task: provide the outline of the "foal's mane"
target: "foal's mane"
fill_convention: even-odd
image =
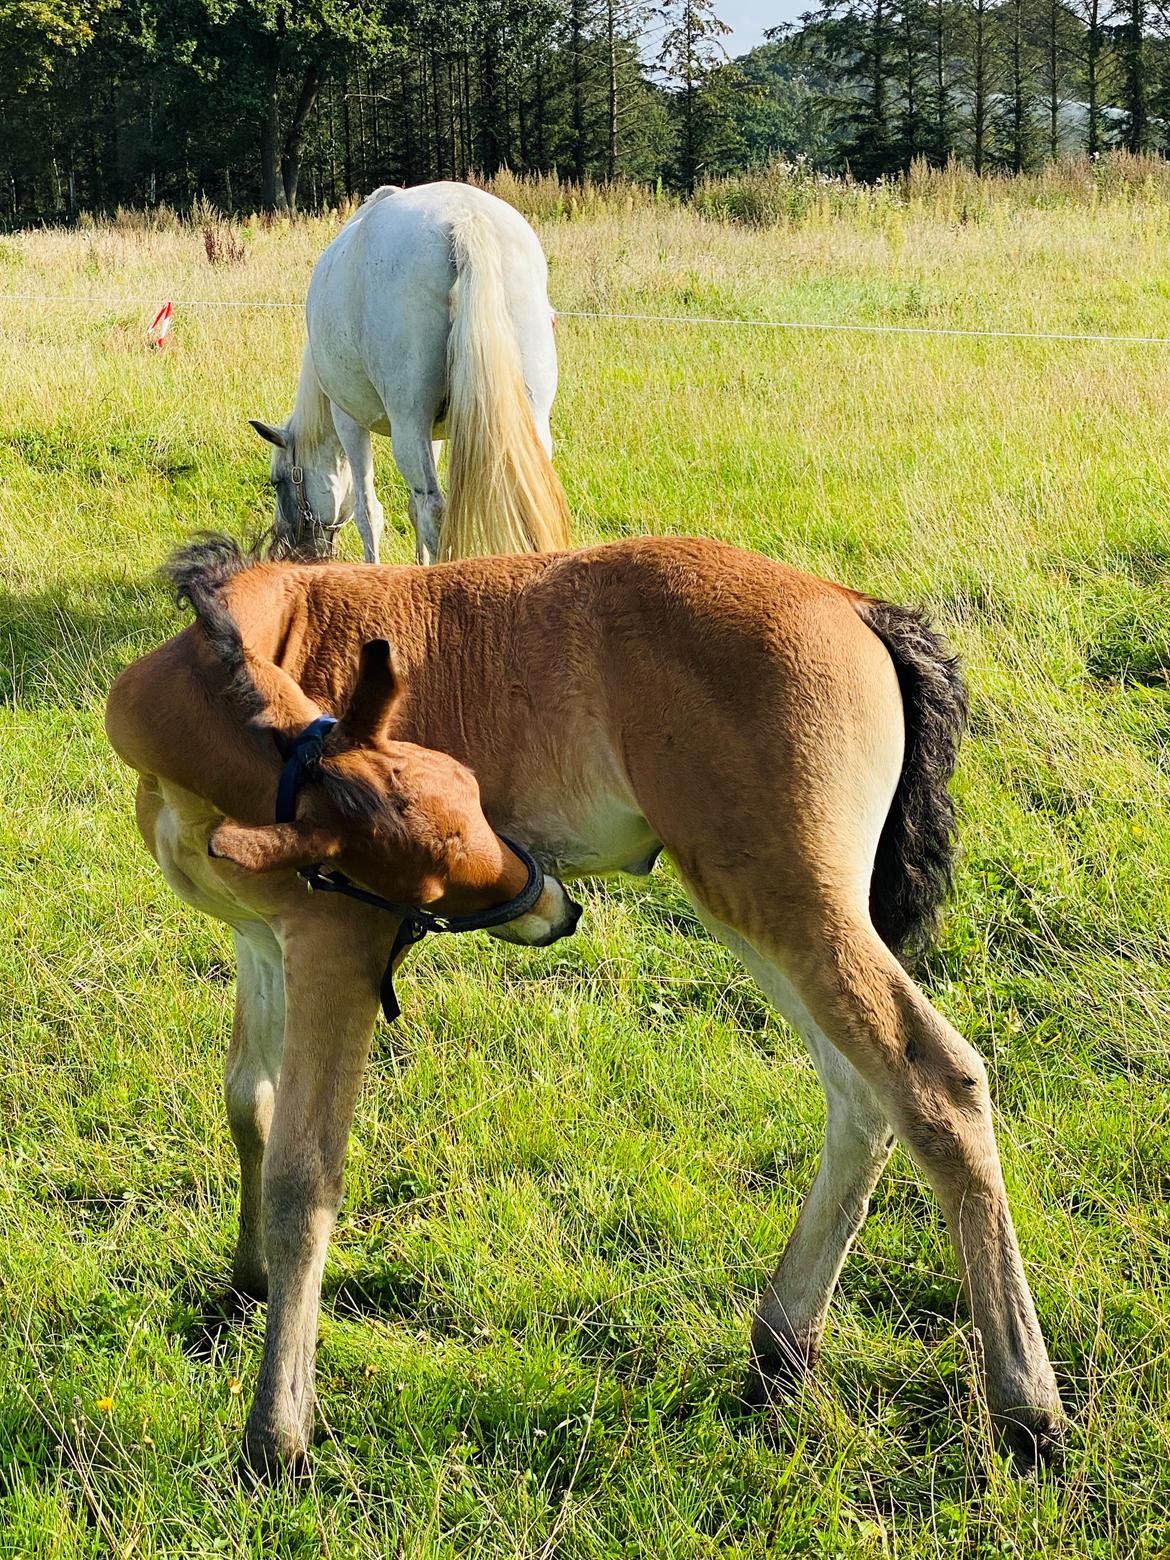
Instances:
[[[225,693],[248,719],[258,716],[268,707],[249,671],[243,638],[222,594],[230,581],[262,560],[263,538],[244,551],[233,537],[205,530],[174,551],[158,572],[171,587],[177,606],[190,605],[208,645],[221,664],[226,677]]]

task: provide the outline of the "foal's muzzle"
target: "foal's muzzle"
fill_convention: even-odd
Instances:
[[[514,920],[491,930],[491,935],[515,945],[534,947],[549,946],[574,932],[583,912],[582,907],[570,898],[562,884],[556,879],[545,875],[544,892],[530,911]]]

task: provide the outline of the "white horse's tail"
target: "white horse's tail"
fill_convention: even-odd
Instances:
[[[549,551],[570,545],[570,519],[565,494],[538,433],[526,393],[517,339],[504,287],[500,243],[490,219],[478,210],[459,213],[452,225],[452,246],[456,272],[447,358],[448,401],[446,428],[449,445],[448,499],[440,535],[440,559],[455,559],[486,554]]]

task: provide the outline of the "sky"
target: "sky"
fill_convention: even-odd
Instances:
[[[783,22],[793,21],[802,13],[812,7],[812,0],[715,0],[715,13],[733,29],[733,35],[723,40],[729,54],[734,57],[743,53],[762,41],[765,29]]]

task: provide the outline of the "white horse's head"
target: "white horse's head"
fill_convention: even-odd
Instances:
[[[332,450],[300,449],[292,423],[277,428],[255,419],[248,419],[255,432],[271,446],[270,479],[275,497],[272,555],[278,557],[321,558],[335,555],[339,530],[353,516],[355,498],[351,469],[338,440]]]

